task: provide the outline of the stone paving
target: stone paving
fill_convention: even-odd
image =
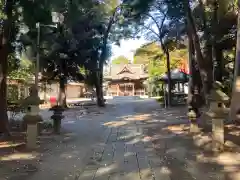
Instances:
[[[106,138],[106,143],[102,146],[96,147],[93,155],[83,171],[83,172],[78,174],[77,176],[79,180],[114,180],[121,179],[125,180],[129,179],[133,180],[150,179],[154,180],[157,179],[164,179],[168,180],[169,178],[167,174],[168,172],[163,169],[159,172],[156,168],[158,156],[153,152],[151,152],[151,144],[148,143],[148,139],[142,142],[142,134],[138,132],[137,127],[122,127],[112,128]]]
[[[41,161],[37,166],[38,171],[26,175],[13,178],[11,180],[81,180],[184,180],[239,180],[240,158],[238,152],[215,155],[204,151],[195,145],[192,137],[187,134],[183,127],[187,122],[185,115],[185,108],[169,109],[170,110],[161,109],[157,103],[153,100],[138,100],[117,100],[117,102],[111,101],[109,106],[98,113],[89,114],[81,118],[77,118],[73,116],[69,116],[63,124],[64,128],[71,132],[51,144],[51,151],[48,153],[44,153]]]

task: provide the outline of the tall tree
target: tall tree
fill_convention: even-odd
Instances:
[[[102,73],[98,71],[99,67],[103,66],[104,62],[107,58],[109,49],[107,39],[108,39],[111,27],[108,26],[111,19],[112,15],[112,7],[101,2],[90,1],[86,2],[78,1],[70,1],[67,3],[64,1],[57,2],[53,1],[50,7],[52,6],[54,10],[63,11],[65,16],[62,28],[62,33],[58,30],[56,30],[55,35],[51,34],[51,38],[47,33],[41,33],[41,43],[42,57],[43,61],[42,65],[46,75],[52,78],[58,77],[61,83],[59,84],[64,95],[64,85],[67,79],[71,79],[75,76],[79,77],[79,74],[74,72],[80,72],[77,70],[80,66],[84,66],[87,69],[92,71],[91,75],[95,76],[95,85],[98,93],[100,105],[102,104],[103,100],[101,97],[101,83],[100,78]],[[28,33],[32,39],[36,39],[35,28],[30,28],[31,32]],[[47,10],[44,14],[49,14],[52,10],[47,3],[42,6],[48,6],[42,11]],[[44,24],[48,24],[44,18],[37,21],[39,21]],[[31,25],[30,21],[28,21],[27,26]],[[36,16],[32,22],[36,21],[37,17]],[[41,3],[39,0],[35,3]],[[32,43],[33,48],[34,50],[34,43]]]
[[[7,107],[7,97],[6,99],[7,93],[7,77],[8,61],[8,57],[10,49],[11,42],[10,41],[12,32],[13,16],[13,11],[14,1],[12,0],[7,0],[5,1],[1,1],[2,16],[3,18],[4,16],[3,22],[1,27],[0,38],[1,42],[0,43],[0,58],[1,56],[0,65],[0,107],[1,105],[0,112],[0,131],[5,133],[6,135],[10,135],[9,132],[8,124]]]
[[[237,120],[238,122],[240,121],[238,117],[240,113],[239,99],[240,89],[240,1],[238,0],[237,7],[238,5],[238,12],[237,33],[236,53],[236,56],[234,68],[234,80],[232,92],[232,96],[230,110],[230,120]]]
[[[132,18],[143,29],[140,33],[145,35],[145,37],[153,41],[157,41],[160,43],[162,51],[163,51],[166,57],[167,64],[168,90],[168,100],[170,106],[171,104],[171,90],[172,84],[171,86],[170,63],[170,53],[172,46],[173,39],[168,37],[172,36],[172,32],[175,32],[172,28],[172,24],[167,24],[168,12],[168,8],[162,4],[162,1],[150,1],[146,2],[141,0],[139,0],[134,3],[130,2],[131,12],[129,16],[130,22]]]
[[[153,78],[157,78],[162,75],[166,73],[167,69],[167,65],[166,67],[167,62],[166,58],[159,44],[155,42],[151,42],[151,43],[146,44],[136,50],[134,57],[134,63],[139,64],[143,64],[147,65],[149,76]],[[187,59],[187,49],[174,49],[174,50],[170,52],[171,56],[170,63],[170,69],[181,68],[182,64],[186,63]]]

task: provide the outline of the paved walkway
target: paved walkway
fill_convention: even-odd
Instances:
[[[37,166],[38,170],[35,172],[19,175],[10,180],[82,180],[180,180],[239,180],[240,155],[236,153],[227,153],[219,155],[206,154],[195,145],[191,137],[183,129],[181,124],[187,123],[186,118],[179,114],[184,114],[185,109],[170,110],[168,111],[161,109],[157,103],[153,100],[142,100],[132,99],[124,100],[118,99],[117,101],[111,100],[109,105],[106,109],[102,109],[100,113],[90,114],[81,118],[69,117],[65,120],[63,126],[65,131],[70,133],[66,133],[58,139],[51,143],[51,151],[43,153],[41,159]]]

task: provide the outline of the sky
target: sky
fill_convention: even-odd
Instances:
[[[126,57],[130,60],[132,61],[133,59],[134,52],[140,47],[144,44],[148,42],[142,38],[139,39],[135,39],[123,40],[120,41],[120,46],[114,45],[112,47],[112,53],[111,60],[117,57],[122,55]]]

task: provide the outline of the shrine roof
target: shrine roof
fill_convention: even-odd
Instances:
[[[179,69],[174,69],[170,71],[171,79],[172,80],[182,82],[188,82],[188,79],[189,75],[187,73],[183,72]],[[159,79],[159,80],[164,81],[168,81],[168,77],[166,72],[165,74],[162,74]]]
[[[145,71],[145,66],[140,64],[119,64],[115,65],[111,65],[109,73],[103,78],[111,80],[129,79],[137,80],[138,79],[145,79],[149,76],[148,75]]]

